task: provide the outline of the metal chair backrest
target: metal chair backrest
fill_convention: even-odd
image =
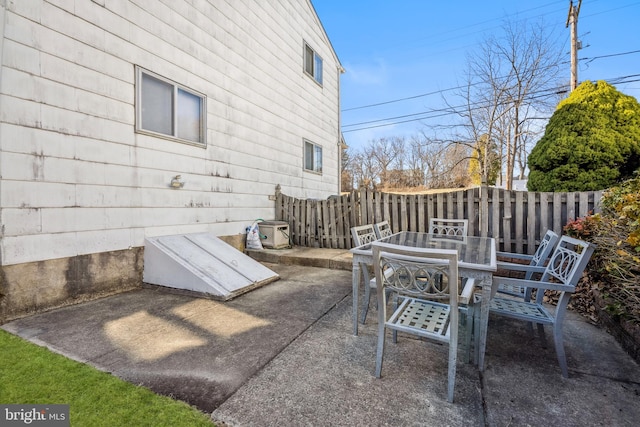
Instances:
[[[553,251],[557,242],[559,238],[558,234],[557,234],[551,230],[547,230],[531,260],[530,265],[534,266],[543,265]]]
[[[429,233],[434,234],[440,234],[450,236],[462,236],[466,237],[468,233],[468,220],[464,219],[452,219],[434,218],[430,218],[429,223]]]
[[[377,237],[373,225],[367,224],[368,225],[356,226],[352,227],[351,230],[354,248],[377,240]]]
[[[452,219],[430,218],[429,223],[429,233],[436,235],[438,238],[451,240],[465,243],[467,239],[468,229],[468,220],[460,219]]]
[[[373,250],[374,268],[378,285],[382,284],[383,290],[386,289],[402,295],[429,300],[447,300],[450,306],[457,309],[458,303],[458,254],[456,250],[450,250],[427,248],[402,247],[381,242],[375,242],[371,245]]]
[[[552,277],[564,284],[575,287],[580,279],[595,248],[593,244],[567,236],[562,236],[559,241],[547,265],[541,281],[548,281]],[[542,293],[538,293],[537,302],[542,302]]]
[[[388,221],[386,220],[385,220],[378,223],[374,224],[375,233],[376,233],[378,239],[381,239],[392,235],[394,233],[393,232]]]

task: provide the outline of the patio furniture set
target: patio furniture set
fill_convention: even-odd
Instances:
[[[557,357],[563,377],[568,377],[562,330],[568,302],[594,250],[592,244],[566,236],[559,236],[551,230],[547,231],[533,255],[496,251],[495,238],[467,236],[468,220],[431,218],[427,232],[392,231],[387,221],[376,224],[358,226],[351,229],[353,244],[353,334],[358,336],[358,321],[365,323],[372,293],[376,294],[378,329],[375,377],[381,376],[387,330],[392,331],[393,343],[397,341],[397,332],[407,333],[448,345],[448,401],[453,402],[458,354],[463,361],[473,361],[481,372],[484,368],[484,359],[489,321],[489,313],[526,321],[531,329],[536,324],[540,335],[544,340],[544,324],[552,328]],[[558,291],[559,297],[555,310],[550,310],[543,302],[545,290]],[[359,317],[358,288],[364,279],[364,304]],[[508,277],[503,273],[519,273],[520,277]],[[371,266],[374,273],[372,278],[369,273]]]

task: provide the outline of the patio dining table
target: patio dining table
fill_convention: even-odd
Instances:
[[[473,278],[477,286],[481,287],[481,305],[479,321],[479,347],[476,352],[479,371],[483,369],[489,313],[489,304],[492,294],[492,277],[497,268],[496,258],[495,239],[487,237],[457,236],[448,236],[419,232],[401,231],[378,241],[402,246],[441,249],[455,249],[458,253],[458,267],[460,277]],[[350,250],[353,256],[352,290],[353,300],[353,334],[358,336],[358,291],[362,276],[361,265],[373,265],[373,258],[371,242],[354,248]]]

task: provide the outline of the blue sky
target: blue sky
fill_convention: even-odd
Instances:
[[[480,42],[492,34],[499,35],[505,20],[537,22],[540,18],[565,48],[566,60],[570,60],[570,30],[566,28],[569,0],[532,0],[524,2],[509,0],[478,1],[376,0],[311,0],[346,71],[341,77],[341,101],[343,132],[348,145],[356,149],[379,137],[403,136],[409,137],[425,130],[427,124],[445,123],[448,117],[399,123],[419,116],[396,119],[389,118],[414,114],[444,107],[443,96],[451,96],[449,89],[462,84],[467,54],[477,51]],[[640,24],[640,0],[582,0],[578,23],[578,35],[583,47],[579,52],[578,80],[611,80],[626,76],[626,83],[614,84],[620,92],[640,98],[640,35],[637,29]],[[570,66],[566,63],[566,81],[569,82]],[[377,122],[356,126],[348,126],[369,121]],[[379,103],[386,104],[367,108],[361,107]]]

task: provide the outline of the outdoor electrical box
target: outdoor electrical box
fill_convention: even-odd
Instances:
[[[289,223],[282,221],[263,221],[258,223],[262,246],[266,248],[278,249],[290,247],[289,238]]]

